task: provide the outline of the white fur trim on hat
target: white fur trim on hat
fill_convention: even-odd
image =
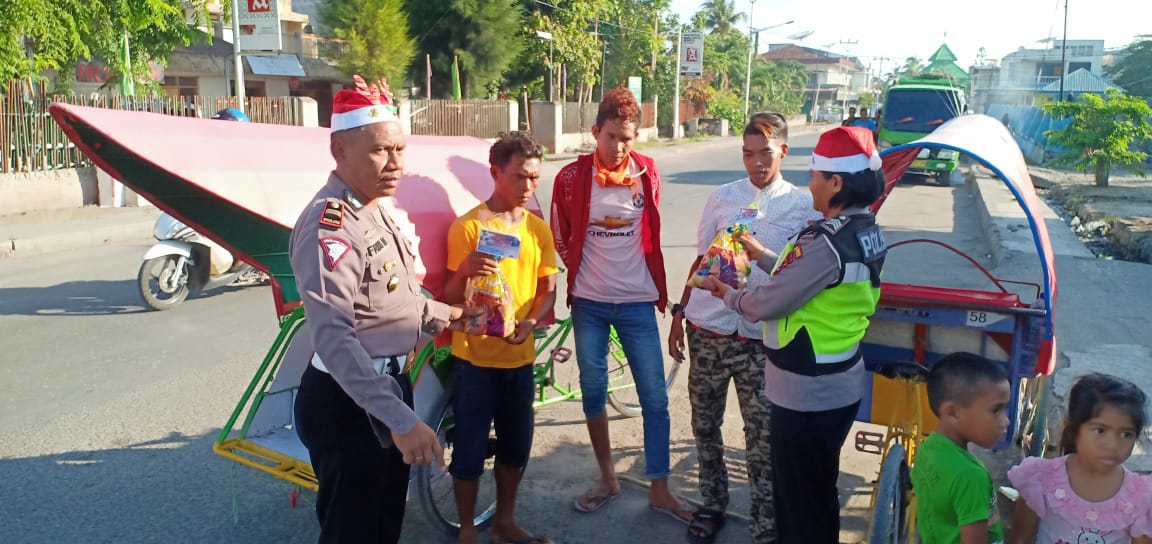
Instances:
[[[333,113],[331,119],[331,130],[334,132],[382,122],[399,121],[399,119],[388,107],[381,105],[373,105],[355,109],[342,113]]]
[[[826,157],[814,153],[811,157],[809,169],[827,172],[839,172],[854,173],[866,170],[878,171],[882,165],[882,159],[878,153],[869,156],[862,153],[840,157]]]

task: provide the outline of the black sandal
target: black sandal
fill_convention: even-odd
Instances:
[[[694,514],[692,522],[689,525],[687,531],[687,538],[690,543],[695,544],[712,544],[716,539],[719,532],[725,525],[726,517],[724,512],[712,509],[700,509]]]

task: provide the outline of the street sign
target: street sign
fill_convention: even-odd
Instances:
[[[278,8],[279,0],[239,0],[238,4],[239,38],[240,51],[282,51],[282,40]]]
[[[628,76],[628,88],[634,95],[637,102],[641,101],[642,95],[642,77],[636,76]]]
[[[680,75],[688,77],[701,77],[703,70],[703,59],[704,35],[702,32],[690,31],[682,32],[682,43],[680,53]]]

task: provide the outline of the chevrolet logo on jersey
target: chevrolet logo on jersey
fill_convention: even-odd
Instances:
[[[632,226],[633,222],[634,221],[623,219],[617,216],[607,216],[602,219],[593,221],[590,221],[590,224],[608,230],[617,230],[623,228]]]

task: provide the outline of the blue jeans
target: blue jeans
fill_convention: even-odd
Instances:
[[[512,369],[474,366],[471,362],[453,356],[456,365],[455,390],[452,398],[455,421],[454,449],[449,471],[455,478],[463,480],[476,480],[482,475],[489,448],[490,430],[494,428],[496,436],[495,458],[497,462],[507,467],[521,469],[525,467],[530,455],[533,435],[534,417],[533,401],[534,385],[533,366],[528,364]]]
[[[604,413],[607,401],[608,371],[607,358],[610,326],[616,329],[633,376],[642,410],[646,474],[647,479],[666,478],[670,473],[670,426],[662,344],[655,316],[655,308],[651,302],[626,303],[603,303],[576,297],[572,300],[571,313],[585,417],[591,419]]]

